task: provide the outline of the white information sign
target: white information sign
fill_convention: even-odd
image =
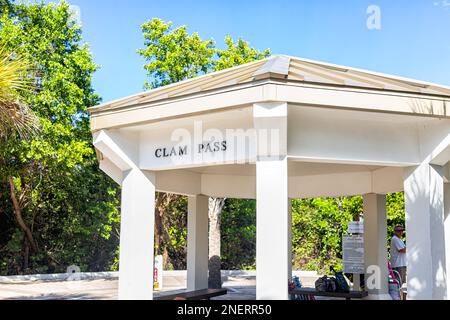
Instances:
[[[363,274],[365,273],[364,248],[364,237],[361,235],[343,235],[343,257],[344,273]]]
[[[348,231],[346,231],[350,234],[363,234],[364,232],[364,225],[362,221],[352,221],[348,223]]]

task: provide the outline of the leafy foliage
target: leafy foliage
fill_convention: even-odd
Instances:
[[[35,90],[23,95],[24,102],[31,107],[41,123],[41,131],[29,141],[14,142],[10,141],[2,145],[0,157],[4,164],[0,173],[0,225],[2,232],[0,239],[1,261],[0,270],[1,274],[65,271],[67,267],[73,264],[79,265],[83,270],[107,270],[115,256],[118,243],[119,216],[118,211],[118,189],[110,179],[98,169],[95,152],[92,146],[87,107],[98,104],[100,100],[91,87],[92,75],[98,67],[93,62],[88,46],[82,43],[81,31],[66,2],[60,4],[12,4],[10,8],[2,7],[0,18],[0,38],[8,50],[12,50],[32,63],[32,72],[29,76],[35,85]],[[18,203],[18,208],[12,206],[14,197]]]
[[[204,41],[200,39],[198,33],[188,34],[186,26],[182,26],[172,30],[172,23],[168,23],[156,18],[142,25],[142,29],[145,40],[146,49],[141,49],[137,52],[149,61],[145,67],[153,81],[145,83],[147,88],[155,88],[188,79],[208,72],[212,66],[212,58],[215,52],[214,47],[214,42],[211,40]]]
[[[249,46],[249,43],[241,39],[234,43],[231,37],[227,36],[225,40],[227,48],[223,50],[217,49],[213,40],[202,40],[197,32],[189,34],[186,25],[173,29],[171,22],[166,22],[156,17],[142,25],[142,30],[145,41],[145,49],[139,49],[138,52],[148,63],[143,67],[147,70],[150,80],[144,85],[148,89],[152,89],[167,85],[198,76],[213,71],[217,71],[236,66],[257,60],[263,59],[271,55],[269,48],[261,52],[256,49]]]
[[[161,243],[158,254],[163,254],[166,269],[175,270],[185,270],[187,265],[186,259],[187,255],[187,197],[179,196],[175,196],[172,200],[168,202],[165,209],[165,213],[162,218],[164,232],[165,234]]]
[[[222,254],[221,258],[222,262],[222,268],[226,270],[252,270],[256,268],[256,218],[256,200],[251,200],[227,199],[221,215],[222,227]]]
[[[329,272],[331,265],[337,270],[342,269],[342,234],[346,232],[349,221],[353,221],[363,213],[363,204],[361,195],[353,197],[325,198],[292,200],[292,238],[293,270],[310,270],[325,273]],[[222,215],[222,263],[224,269],[256,269],[256,264],[256,204],[255,200],[247,200],[227,199]],[[397,224],[404,224],[404,193],[387,194],[387,205],[388,239],[393,236],[393,227]]]
[[[25,138],[36,130],[38,123],[36,118],[29,108],[25,104],[21,103],[20,92],[31,89],[27,75],[29,67],[27,61],[8,52],[0,41],[0,141],[4,142],[17,136],[19,138]]]
[[[226,36],[225,40],[227,47],[224,51],[219,49],[216,52],[219,60],[215,61],[214,69],[217,71],[229,68],[251,62],[263,59],[269,57],[271,53],[270,49],[266,49],[262,52],[256,49],[249,46],[249,43],[239,38],[235,44],[230,36]]]
[[[394,227],[399,224],[405,225],[405,206],[404,193],[402,192],[400,193],[396,193],[387,195],[386,202],[387,213],[388,227],[388,244],[390,247],[390,240],[394,234]]]
[[[342,256],[341,250],[342,240],[342,234],[346,229],[348,222],[352,220],[352,216],[351,208],[353,208],[356,202],[360,202],[360,198],[317,198],[319,199],[298,200],[294,200],[292,204],[293,228],[293,261],[294,269],[328,271],[330,266],[336,266],[341,262]]]

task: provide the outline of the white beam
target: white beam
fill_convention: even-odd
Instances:
[[[116,130],[103,130],[94,134],[94,138],[93,143],[94,147],[102,153],[103,157],[107,158],[118,168],[123,171],[126,171],[134,168],[138,168],[139,154],[137,146],[138,140],[136,136],[130,134],[120,133]]]
[[[387,167],[381,168],[376,170],[372,172],[372,192],[378,194],[387,194],[399,192],[403,191],[403,181],[404,169],[400,167]]]
[[[432,163],[438,165],[443,166],[450,161],[450,133],[433,151],[430,156],[430,163]],[[450,130],[448,127],[447,130]]]
[[[99,166],[101,170],[105,173],[118,184],[121,185],[123,181],[123,171],[113,163],[110,159],[106,158],[102,159],[99,159]]]
[[[256,199],[256,185],[255,176],[224,175],[206,174],[201,174],[201,193],[214,197],[225,198]]]
[[[176,99],[150,102],[146,104],[126,110],[121,109],[102,111],[93,111],[91,117],[91,130],[96,131],[109,128],[125,127],[130,125],[161,121],[194,114],[211,112],[222,109],[251,104],[257,102],[280,101],[287,101],[291,103],[324,107],[328,110],[332,108],[363,110],[386,113],[391,112],[431,116],[436,117],[450,117],[449,111],[445,107],[445,99],[416,94],[386,92],[351,88],[331,88],[327,86],[298,84],[290,83],[290,85],[266,83],[257,84],[253,83],[247,83],[231,88],[220,88],[213,95],[209,92],[192,95],[184,99]]]
[[[339,172],[338,168],[335,172],[326,171],[322,174],[304,175],[297,175],[290,171],[289,182],[289,197],[294,199],[301,198],[329,197],[348,196],[370,193],[385,194],[403,191],[403,168],[393,167],[387,167],[375,170]],[[188,195],[202,194],[214,197],[227,198],[256,199],[256,181],[254,173],[243,172],[236,172],[232,174],[218,173],[197,173],[186,170],[156,171],[157,191]],[[297,162],[296,165],[301,166],[303,162]]]
[[[289,179],[289,196],[292,198],[306,198],[327,197],[350,196],[368,193],[372,192],[372,176],[371,172],[368,171],[364,172],[356,172],[336,173],[319,175],[301,176],[291,176]]]
[[[156,178],[157,183],[156,187],[159,192],[164,192],[185,195],[194,195],[201,194],[201,175],[197,173],[186,170],[174,170],[170,171],[156,171]]]
[[[323,162],[336,163],[399,166],[418,165],[421,161],[419,134],[416,124],[405,116],[356,111],[329,109],[289,105],[289,135],[288,148],[290,157],[310,161],[322,160]]]

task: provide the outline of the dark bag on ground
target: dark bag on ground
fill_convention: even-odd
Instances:
[[[337,292],[341,292],[346,293],[350,292],[350,288],[342,272],[336,272],[335,274],[337,286]]]
[[[336,279],[331,277],[325,276],[324,276],[315,281],[315,286],[316,290],[320,292],[336,292],[337,288],[337,286]]]
[[[333,271],[335,275],[336,283],[336,291],[339,292],[346,293],[350,292],[350,288],[347,282],[343,273],[344,272],[337,272],[333,269],[335,268],[331,268],[331,271]]]

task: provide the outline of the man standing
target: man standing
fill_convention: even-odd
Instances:
[[[401,276],[402,286],[406,281],[407,267],[406,250],[406,246],[402,239],[404,232],[404,227],[401,225],[397,225],[394,229],[394,235],[392,238],[390,246],[390,258],[392,269],[398,272]]]

